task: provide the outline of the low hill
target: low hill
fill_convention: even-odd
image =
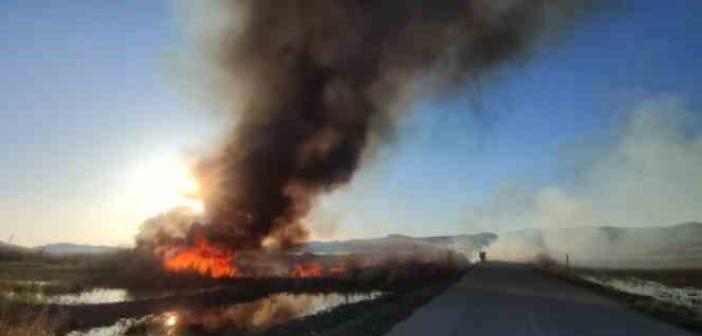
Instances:
[[[0,261],[24,261],[35,257],[37,255],[32,250],[24,247],[4,242],[0,242]]]
[[[481,234],[467,235],[424,237],[417,238],[408,236],[394,234],[382,238],[370,239],[358,239],[342,241],[316,242],[311,242],[306,246],[310,252],[318,254],[356,254],[377,253],[400,252],[430,252],[434,250],[443,250],[450,249],[468,253],[469,254],[486,246],[497,239],[497,235],[490,233],[479,233]]]
[[[57,243],[53,244],[50,244],[34,247],[33,250],[39,252],[52,255],[81,255],[90,254],[88,255],[110,253],[118,251],[121,248],[106,246],[85,245],[68,243]]]

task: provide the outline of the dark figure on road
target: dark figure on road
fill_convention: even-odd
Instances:
[[[485,262],[486,260],[486,252],[484,251],[480,251],[479,256],[481,262]]]

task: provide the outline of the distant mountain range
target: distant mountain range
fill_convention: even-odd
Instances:
[[[67,243],[57,243],[53,244],[50,244],[34,247],[33,250],[53,255],[65,255],[88,254],[99,254],[110,253],[115,252],[121,249],[117,247],[103,246],[90,245],[86,245]]]
[[[496,234],[492,233],[478,233],[480,234],[447,236],[423,237],[418,238],[407,236],[394,234],[382,238],[370,239],[359,239],[340,241],[316,242],[311,242],[307,244],[307,248],[310,252],[318,254],[360,254],[394,252],[429,252],[433,250],[446,249],[448,248],[465,252],[471,252],[486,247],[498,238]]]
[[[61,243],[49,244],[30,248],[22,246],[11,244],[4,242],[0,242],[0,253],[9,253],[36,254],[40,253],[54,255],[64,255],[87,254],[98,254],[114,252],[122,249],[117,247],[103,246],[86,245],[67,243]]]
[[[307,244],[305,251],[317,254],[355,254],[429,252],[450,249],[468,254],[481,250],[486,250],[490,259],[517,260],[530,260],[541,255],[546,255],[563,261],[567,254],[573,265],[600,267],[702,267],[702,223],[691,222],[672,226],[650,227],[617,227],[611,226],[564,228],[535,228],[511,231],[498,234],[487,232],[483,233],[447,236],[415,237],[400,235],[390,235],[382,238],[335,241],[312,241]],[[0,242],[0,252],[12,251],[25,253],[38,252],[53,255],[98,254],[119,251],[119,247],[85,245],[65,243],[51,244],[30,248]]]
[[[702,267],[702,223],[691,222],[671,226],[651,227],[616,227],[612,226],[561,228],[534,228],[498,233],[484,233],[464,235],[414,238],[400,235],[391,235],[383,238],[309,243],[309,250],[314,253],[331,254],[425,251],[448,248],[470,254],[480,250],[486,250],[490,259],[522,261],[530,261],[541,256],[547,256],[564,262],[567,254],[570,263],[575,266],[625,268]]]

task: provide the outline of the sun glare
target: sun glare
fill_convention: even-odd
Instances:
[[[200,213],[204,212],[204,205],[201,199],[198,198],[200,189],[197,181],[193,176],[186,162],[182,160],[172,159],[154,161],[139,168],[130,184],[132,184],[131,188],[140,204],[138,206],[143,209],[147,216],[170,210],[175,207],[189,207],[194,211]]]
[[[175,314],[169,314],[166,318],[164,322],[164,325],[167,327],[172,327],[176,325],[177,323],[178,318],[177,317]]]

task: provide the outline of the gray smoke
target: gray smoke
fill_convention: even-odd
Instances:
[[[702,132],[697,128],[702,122],[697,112],[689,110],[683,100],[674,96],[658,96],[640,102],[623,122],[614,129],[616,135],[612,141],[603,144],[595,139],[568,145],[563,148],[570,161],[578,162],[579,176],[573,183],[546,185],[535,190],[512,185],[497,191],[491,201],[472,216],[471,221],[482,224],[484,228],[503,231],[497,244],[491,247],[495,253],[506,259],[527,258],[540,253],[562,256],[569,252],[576,262],[588,261],[592,264],[622,267],[666,265],[699,266],[699,250],[701,226],[693,223],[702,221],[702,169]],[[544,228],[513,232],[507,231],[520,228]],[[634,262],[634,256],[646,261]]]

